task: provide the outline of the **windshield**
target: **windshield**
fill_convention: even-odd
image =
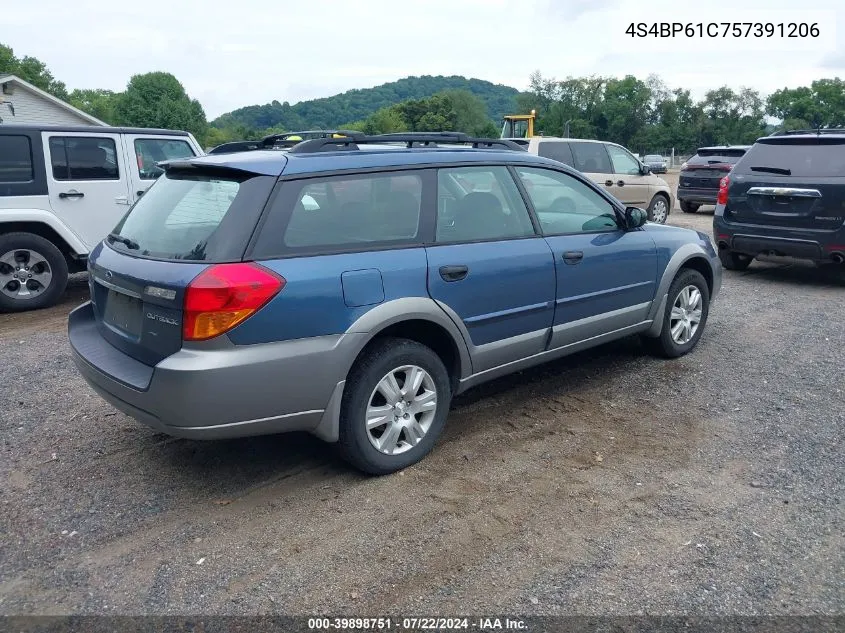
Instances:
[[[244,224],[254,222],[272,186],[272,178],[225,172],[224,174],[166,173],[153,184],[124,217],[107,240],[112,247],[128,254],[157,258],[197,261],[212,261],[231,258],[231,252],[242,253],[246,244],[234,244],[244,232]],[[248,233],[254,227],[250,223]]]

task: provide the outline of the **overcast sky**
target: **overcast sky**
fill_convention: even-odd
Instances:
[[[410,75],[465,75],[525,89],[533,69],[553,77],[633,74],[644,79],[651,73],[658,73],[671,87],[690,88],[697,97],[718,85],[751,86],[766,94],[784,86],[794,87],[822,77],[845,76],[845,9],[838,9],[842,0],[803,0],[797,12],[795,2],[780,0],[710,0],[688,3],[675,0],[247,0],[180,0],[169,2],[105,2],[98,0],[0,0],[0,42],[12,46],[18,56],[31,55],[40,59],[70,88],[123,89],[131,74],[160,70],[172,72],[203,105],[209,119],[241,106],[328,96],[353,88],[365,88]],[[693,41],[681,36],[663,40],[632,39],[623,32],[630,22],[714,22],[752,20],[762,22],[819,22],[820,36],[814,39],[709,39]]]

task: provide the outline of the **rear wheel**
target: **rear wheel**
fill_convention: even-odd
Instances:
[[[354,466],[367,473],[381,475],[398,471],[419,461],[429,453],[444,427],[451,400],[451,392],[449,375],[441,359],[428,347],[407,339],[390,338],[376,343],[357,361],[348,378],[342,402],[338,445],[342,456]]]
[[[643,343],[650,353],[668,358],[676,358],[690,352],[696,345],[700,339],[708,318],[710,299],[709,288],[702,274],[693,269],[682,269],[670,286],[667,304],[663,315],[663,324],[660,335],[656,338],[643,337]]]
[[[698,209],[699,209],[701,205],[692,203],[685,201],[680,201],[680,207],[683,213],[696,213]]]
[[[10,312],[31,310],[48,307],[56,303],[64,291],[67,283],[68,273],[67,263],[62,253],[52,242],[35,234],[19,232],[0,235],[0,311]]]
[[[747,269],[753,260],[753,257],[746,255],[734,252],[726,248],[722,248],[718,253],[720,261],[725,269],[736,271],[743,271]]]
[[[667,197],[661,194],[657,194],[652,199],[647,210],[648,214],[648,219],[652,222],[661,224],[665,224],[668,218],[669,212],[669,202]]]

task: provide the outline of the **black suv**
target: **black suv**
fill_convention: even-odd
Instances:
[[[723,267],[732,270],[745,270],[756,256],[765,254],[787,256],[823,263],[845,263],[845,129],[787,132],[759,139],[737,163],[729,174],[721,180],[714,220],[714,235]]]
[[[751,146],[722,146],[720,147],[703,147],[698,149],[696,154],[682,165],[680,170],[677,194],[681,210],[685,213],[695,213],[703,204],[716,204],[720,181],[733,167]]]

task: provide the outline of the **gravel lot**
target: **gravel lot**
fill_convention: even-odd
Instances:
[[[212,443],[177,440],[152,432],[111,409],[76,375],[64,334],[66,313],[85,298],[85,279],[77,279],[62,306],[37,313],[0,316],[0,426],[2,430],[0,534],[0,613],[242,614],[305,613],[412,615],[469,613],[574,614],[839,614],[845,612],[845,560],[843,490],[845,275],[800,264],[756,262],[747,273],[726,273],[723,290],[697,351],[669,363],[645,356],[636,340],[622,341],[478,388],[456,402],[442,442],[422,464],[386,478],[366,478],[350,470],[314,438],[296,435]],[[669,220],[710,231],[711,215],[676,213]]]

